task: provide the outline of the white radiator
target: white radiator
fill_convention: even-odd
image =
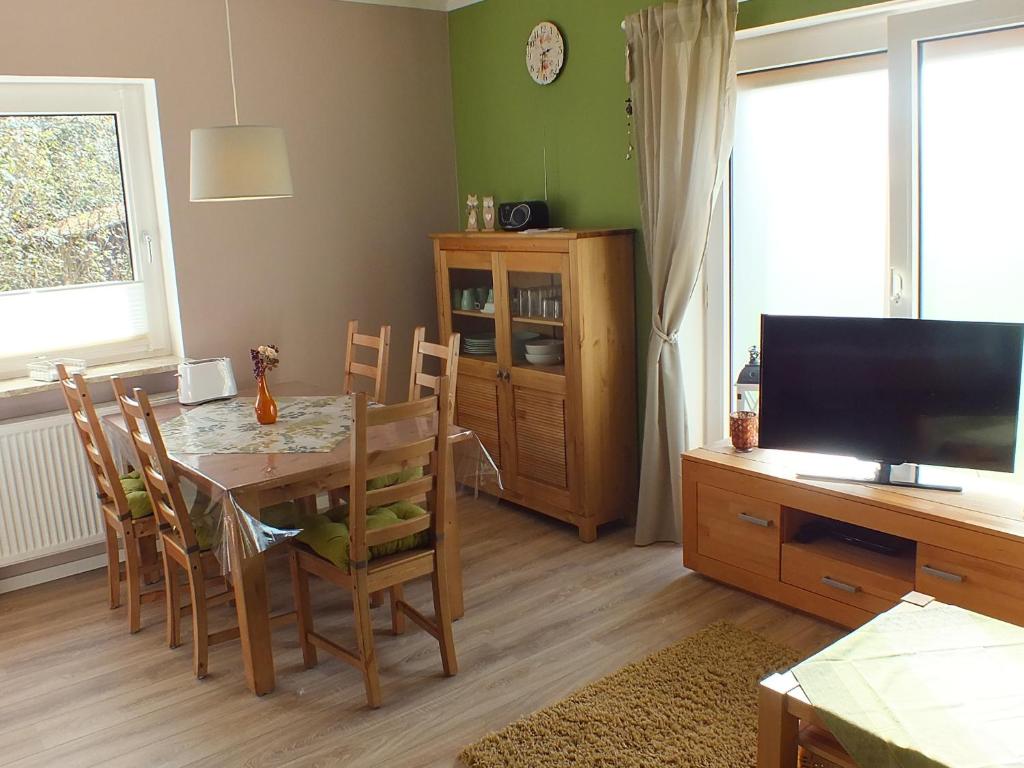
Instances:
[[[80,442],[67,410],[31,418],[0,423],[0,568],[104,541],[104,535],[95,486]],[[151,398],[153,404],[176,401],[175,394],[162,393]],[[100,418],[116,410],[116,405],[112,403],[96,409]]]
[[[103,540],[103,530],[95,488],[83,450],[69,416],[66,411],[0,425],[0,567],[77,548]],[[109,412],[109,408],[100,409],[100,413]]]

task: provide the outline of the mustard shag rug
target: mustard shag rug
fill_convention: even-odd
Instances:
[[[799,658],[796,652],[754,633],[720,621],[663,650],[587,686],[555,704],[526,717],[466,748],[459,757],[470,768],[701,768],[750,768],[756,764],[757,708],[757,683],[769,674],[793,665]]]

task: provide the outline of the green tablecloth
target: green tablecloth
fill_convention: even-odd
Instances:
[[[1024,628],[934,601],[923,608],[903,603],[792,669],[805,694],[834,735],[861,768],[989,768],[1024,767]]]

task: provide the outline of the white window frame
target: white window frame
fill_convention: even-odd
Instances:
[[[80,357],[92,366],[182,353],[181,337],[166,189],[155,85],[152,79],[0,77],[0,114],[56,115],[67,114],[115,114],[117,118],[129,235],[135,281],[143,284],[148,320],[148,331],[145,337],[85,348],[46,349],[25,355],[0,358],[0,379],[24,377],[26,362],[39,355]],[[74,287],[41,290],[74,291]]]
[[[736,51],[738,74],[888,51],[890,95],[890,180],[888,317],[918,317],[919,308],[919,230],[918,99],[919,44],[932,39],[978,31],[987,31],[1024,24],[1024,9],[1020,0],[897,0],[837,13],[738,32]],[[705,330],[705,436],[708,443],[725,439],[732,398],[731,361],[730,189],[728,179],[723,186],[713,222],[706,273]]]

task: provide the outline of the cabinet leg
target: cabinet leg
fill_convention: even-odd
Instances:
[[[589,521],[578,524],[579,539],[585,543],[590,543],[596,541],[597,537],[597,527],[596,523]]]

